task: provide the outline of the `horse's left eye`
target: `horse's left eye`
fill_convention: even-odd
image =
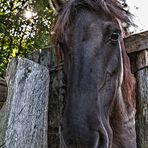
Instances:
[[[111,34],[110,39],[110,40],[115,42],[118,41],[120,34],[120,33],[115,32]]]

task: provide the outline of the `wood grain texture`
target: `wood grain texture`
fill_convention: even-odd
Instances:
[[[7,85],[5,80],[1,78],[0,79],[0,104],[4,104],[2,103],[6,101],[7,93]],[[0,106],[0,108],[1,108],[1,107]]]
[[[137,59],[136,64],[137,69],[141,69],[141,70],[140,70],[136,72],[137,88],[137,92],[136,90],[137,96],[137,123],[136,121],[137,127],[137,134],[138,148],[148,148],[148,67],[145,66],[148,65],[148,51],[146,50],[141,52],[140,51],[137,55]],[[145,67],[146,68],[142,69],[141,68],[141,67]]]
[[[8,86],[8,95],[7,100],[4,106],[5,110],[5,114],[3,114],[7,120],[7,124],[4,125],[6,130],[4,135],[3,133],[4,139],[2,148],[48,148],[47,141],[47,136],[48,132],[47,131],[48,125],[47,121],[48,113],[49,79],[49,71],[45,67],[38,64],[29,60],[17,57],[13,59],[9,64],[7,70],[7,74],[6,78]]]
[[[147,49],[148,49],[148,31],[147,31],[145,32],[144,32],[132,35],[124,39],[125,47],[128,53],[131,53],[141,51]]]

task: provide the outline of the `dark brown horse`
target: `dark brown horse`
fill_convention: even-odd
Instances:
[[[135,110],[134,89],[135,81],[130,69],[130,65],[123,42],[123,35],[125,31],[122,27],[122,23],[131,24],[130,17],[130,13],[123,9],[120,3],[116,0],[68,0],[65,4],[59,3],[63,5],[58,7],[58,17],[56,23],[56,38],[58,43],[64,54],[65,71],[67,78],[67,86],[66,103],[63,118],[62,139],[64,148],[136,148],[135,119]]]

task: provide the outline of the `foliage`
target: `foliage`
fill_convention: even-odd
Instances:
[[[48,0],[0,0],[0,76],[3,77],[6,66],[10,58],[11,58],[17,55],[20,55],[25,57],[27,53],[34,51],[36,49],[44,47],[49,45],[51,41],[50,36],[51,38],[50,32],[53,16],[54,15],[52,9],[50,8]],[[32,12],[32,17],[28,18],[24,17],[27,10]]]

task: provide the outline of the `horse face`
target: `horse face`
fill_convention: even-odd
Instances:
[[[96,13],[92,11],[85,9],[80,9],[72,24],[65,30],[64,39],[62,46],[64,52],[65,64],[65,70],[67,77],[67,87],[66,104],[63,119],[63,140],[67,148],[102,148],[100,147],[107,148],[111,146],[112,138],[112,132],[109,121],[110,112],[115,98],[120,87],[122,80],[123,74],[121,49],[120,46],[121,35],[120,30],[118,23],[112,21],[108,16],[101,14]]]

